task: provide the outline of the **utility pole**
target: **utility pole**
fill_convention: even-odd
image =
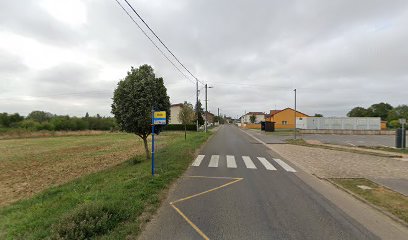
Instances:
[[[294,108],[295,112],[294,119],[294,139],[296,139],[296,115],[297,111],[296,106],[297,108],[296,103],[296,99],[297,101],[296,96],[296,89],[294,89],[295,97]]]
[[[198,92],[199,94],[198,85],[198,80],[196,77],[196,115],[197,119],[196,122],[196,126],[197,132],[199,131],[199,127],[198,118],[199,114],[198,103]]]
[[[220,125],[220,120],[219,107],[218,109],[218,116],[217,114],[218,118],[218,122]]]
[[[207,113],[208,115],[207,110],[207,100],[208,102],[207,97],[207,84],[205,84],[205,125],[204,129],[205,127],[205,132],[207,132]]]

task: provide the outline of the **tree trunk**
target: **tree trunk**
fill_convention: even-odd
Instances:
[[[186,139],[186,124],[184,125],[185,129],[185,141]]]
[[[146,155],[146,159],[150,159],[150,154],[148,146],[147,137],[148,136],[143,136],[145,137],[142,137],[144,144]]]

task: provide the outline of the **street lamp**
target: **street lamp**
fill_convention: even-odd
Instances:
[[[205,127],[204,125],[205,129],[205,132],[207,132],[207,123],[208,125],[207,116],[208,112],[207,111],[207,101],[208,103],[207,94],[207,88],[214,88],[211,86],[207,86],[209,85],[205,84]]]

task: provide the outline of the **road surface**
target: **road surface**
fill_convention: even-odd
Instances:
[[[180,179],[163,207],[159,211],[153,222],[149,223],[139,239],[315,239],[379,239],[376,236],[302,181],[296,174],[298,170],[290,163],[271,152],[264,146],[234,126],[223,126],[210,140],[203,148],[182,179]]]

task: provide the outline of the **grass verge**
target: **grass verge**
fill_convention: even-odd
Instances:
[[[167,189],[169,185],[185,171],[194,155],[195,151],[204,143],[211,134],[199,133],[190,133],[186,142],[182,133],[170,139],[168,145],[159,149],[156,155],[156,176],[152,178],[150,161],[144,160],[144,155],[139,155],[134,158],[108,169],[82,177],[73,181],[57,187],[53,187],[29,199],[20,201],[0,209],[0,239],[42,239],[46,238],[57,239],[87,239],[91,238],[106,239],[119,239],[134,238],[139,234],[141,224],[148,219],[144,215],[155,212],[160,203],[163,196],[163,190]]]
[[[384,153],[377,152],[371,151],[366,151],[362,149],[361,150],[357,149],[353,149],[344,147],[338,147],[325,145],[313,144],[307,143],[305,140],[301,139],[287,139],[286,141],[288,144],[304,146],[318,148],[326,149],[331,150],[347,152],[361,154],[371,155],[381,157],[397,158],[401,158],[401,155],[388,154]]]
[[[358,146],[359,148],[368,149],[379,150],[384,151],[391,152],[395,153],[408,154],[408,148],[404,149],[400,149],[388,147],[383,147],[379,146],[375,147],[363,146]]]
[[[362,178],[335,178],[329,180],[339,186],[349,191],[350,191],[358,197],[390,213],[400,219],[408,225],[408,197],[377,184],[369,180]],[[365,185],[373,189],[364,190],[359,187],[359,185]]]

